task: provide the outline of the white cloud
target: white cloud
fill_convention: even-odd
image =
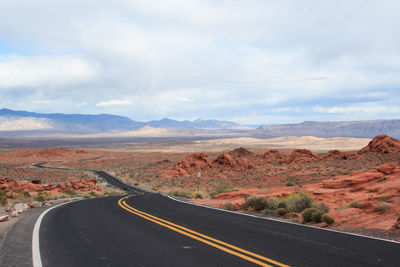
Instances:
[[[317,106],[312,108],[314,109],[313,110],[317,112],[334,114],[335,113],[347,113],[352,114],[357,113],[378,114],[390,112],[393,113],[399,113],[400,111],[400,107],[396,106],[386,107],[388,106],[380,106],[362,107],[358,106],[342,107],[325,107]]]
[[[193,102],[194,100],[190,98],[186,97],[179,97],[178,96],[177,101],[182,102]]]
[[[0,88],[7,88],[30,87],[36,88],[47,87],[58,87],[75,86],[84,83],[92,82],[96,75],[96,68],[95,64],[88,62],[84,57],[75,55],[69,56],[30,56],[10,55],[0,62]]]
[[[103,101],[96,104],[96,106],[101,107],[119,106],[123,106],[132,104],[133,103],[129,100],[120,100],[112,99],[114,100]]]
[[[382,2],[370,1],[320,1],[225,1],[209,0],[173,1],[118,0],[114,1],[40,0],[36,1],[20,0],[3,2],[0,11],[0,40],[6,40],[11,52],[0,50],[0,103],[44,111],[97,113],[103,107],[114,107],[112,111],[124,115],[134,115],[136,120],[166,117],[239,118],[241,122],[267,120],[279,116],[285,116],[285,121],[298,121],[299,117],[332,116],[351,113],[340,107],[343,103],[334,102],[337,97],[343,98],[347,105],[363,105],[359,99],[364,97],[366,102],[375,100],[376,108],[392,107],[400,101],[398,90],[400,86],[400,34],[395,34],[400,27],[399,2],[395,0]],[[44,107],[30,101],[35,99],[54,101]],[[396,116],[395,111],[389,109],[378,111],[382,116]],[[135,105],[124,104],[129,98]],[[299,113],[296,106],[302,106]],[[39,8],[41,15],[36,15]]]

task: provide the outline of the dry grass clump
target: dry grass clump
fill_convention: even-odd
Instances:
[[[221,181],[215,185],[211,191],[210,190],[209,194],[211,197],[222,193],[231,192],[236,190],[235,188],[230,181],[224,180],[226,181]]]
[[[199,199],[203,198],[203,194],[200,192],[189,190],[179,189],[178,189],[168,192],[168,195],[179,197],[194,198],[194,199],[201,198]]]

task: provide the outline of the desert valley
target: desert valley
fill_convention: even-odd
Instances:
[[[123,187],[119,190],[108,186],[91,171],[96,170],[109,172],[128,184],[195,203],[240,212],[245,212],[267,217],[391,239],[400,240],[400,141],[387,135],[379,135],[372,139],[341,138],[290,137],[266,139],[253,139],[239,138],[184,142],[168,142],[119,146],[70,148],[21,148],[4,150],[0,155],[1,176],[0,180],[1,202],[7,212],[14,203],[23,202],[30,206],[38,205],[38,200],[47,203],[59,198],[88,197],[123,194]]]

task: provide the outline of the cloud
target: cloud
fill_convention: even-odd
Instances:
[[[129,100],[120,100],[112,99],[114,100],[103,101],[96,104],[96,106],[101,107],[119,106],[123,106],[132,104],[133,103]]]
[[[75,86],[84,83],[91,82],[96,76],[96,68],[95,64],[88,62],[84,57],[75,55],[69,56],[31,56],[9,55],[2,61],[0,61],[0,89],[27,87],[37,88],[44,87],[58,87]]]
[[[183,119],[202,118],[233,119],[259,123],[283,120],[295,122],[305,119],[352,119],[349,106],[370,108],[370,116],[377,114],[383,117],[396,117],[398,113],[388,107],[394,107],[400,100],[398,89],[400,85],[400,34],[395,34],[400,27],[399,2],[394,0],[381,2],[371,1],[311,1],[219,1],[215,0],[169,1],[120,0],[116,1],[78,1],[23,0],[3,3],[0,12],[0,40],[5,43],[0,48],[0,105],[45,112],[102,113],[104,107],[112,107],[112,112],[142,120],[170,117]],[[122,105],[119,101],[128,98],[132,103]],[[51,101],[44,108],[38,101]],[[40,17],[33,11],[39,8],[41,12]],[[115,103],[103,99],[114,99]]]
[[[315,111],[323,113],[329,113],[333,114],[338,113],[346,114],[346,113],[350,114],[359,113],[376,114],[389,113],[387,112],[394,113],[398,113],[400,112],[400,108],[397,106],[393,106],[389,107],[385,106],[360,107],[355,106],[347,107],[318,107],[318,106],[313,108]]]

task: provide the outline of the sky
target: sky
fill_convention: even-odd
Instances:
[[[399,0],[387,1],[353,0],[349,1],[285,0],[187,0],[183,1],[143,0],[85,0],[1,0],[0,5],[0,107],[48,113],[54,112],[95,114],[106,113],[122,115],[138,121],[144,121],[168,117],[179,120],[208,119],[231,120],[245,125],[262,124],[295,123],[305,121],[337,121],[383,119],[400,119],[400,6]]]

